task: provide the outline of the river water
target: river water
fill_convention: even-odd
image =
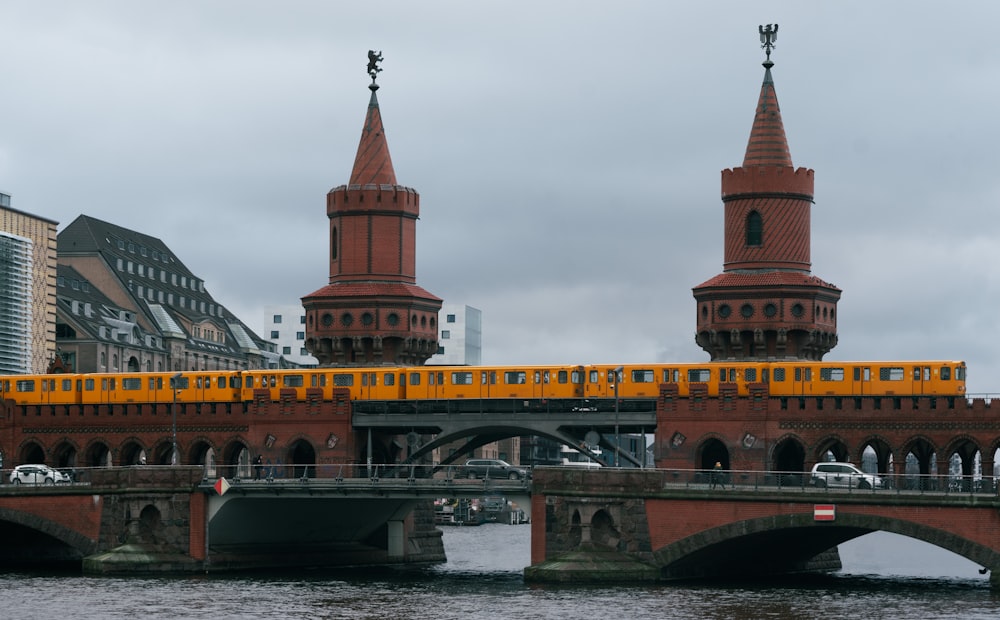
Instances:
[[[444,529],[444,540],[449,563],[437,567],[371,570],[313,571],[229,576],[97,578],[39,572],[0,572],[0,617],[15,620],[82,618],[143,620],[165,618],[237,618],[398,619],[419,618],[476,620],[545,618],[574,620],[619,619],[841,619],[983,619],[1000,617],[1000,594],[993,594],[977,566],[948,552],[891,534],[875,533],[840,546],[844,570],[837,575],[783,580],[779,583],[716,583],[619,586],[525,585],[521,570],[530,563],[530,526],[488,525]]]

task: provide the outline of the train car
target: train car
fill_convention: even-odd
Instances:
[[[807,362],[772,362],[770,394],[781,396],[905,396],[926,395],[961,396],[965,395],[966,367],[963,361],[915,361]]]
[[[78,379],[80,375],[68,374],[48,374],[46,375],[19,375],[0,377],[0,399],[9,399],[21,405],[74,404],[79,403]]]

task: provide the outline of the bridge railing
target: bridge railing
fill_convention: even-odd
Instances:
[[[666,475],[666,485],[684,486],[688,488],[714,490],[738,489],[743,490],[805,490],[835,493],[963,494],[984,494],[995,495],[998,491],[998,479],[981,476],[957,476],[953,474],[875,474],[835,476],[796,471],[726,470],[704,469],[681,470],[668,469],[663,471]]]

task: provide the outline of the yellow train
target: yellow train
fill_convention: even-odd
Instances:
[[[351,400],[390,403],[448,400],[453,401],[516,400],[544,403],[556,401],[575,409],[595,399],[647,400],[659,397],[661,385],[673,386],[677,397],[733,395],[746,396],[755,388],[771,396],[965,396],[966,368],[964,361],[787,362],[742,362],[525,366],[449,366],[333,368],[247,371],[186,371],[178,373],[109,373],[0,376],[0,400],[10,400],[20,405],[83,405],[180,402],[187,403],[332,399],[336,389],[348,390]]]

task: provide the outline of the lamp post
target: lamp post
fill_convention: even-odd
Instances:
[[[177,373],[170,378],[170,382],[173,395],[172,410],[172,442],[171,465],[176,465],[178,460],[177,437],[177,391],[180,386],[179,384],[182,377],[182,373]]]
[[[619,409],[618,386],[623,370],[623,366],[620,366],[614,369],[615,376],[614,383],[614,397],[615,401],[614,405],[615,413],[615,466],[620,468],[620,444],[619,421]]]

